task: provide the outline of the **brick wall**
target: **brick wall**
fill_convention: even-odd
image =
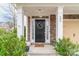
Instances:
[[[50,15],[50,39],[52,44],[55,43],[56,37],[56,16],[54,15]]]
[[[28,39],[30,42],[30,17],[28,15]]]

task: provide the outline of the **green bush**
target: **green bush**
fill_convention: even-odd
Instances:
[[[79,46],[75,44],[72,43],[69,38],[65,38],[61,39],[58,39],[60,40],[56,42],[56,44],[55,48],[58,53],[59,54],[65,56],[74,55],[74,53],[78,51]]]
[[[0,31],[0,35],[7,33],[6,30],[1,28]]]
[[[26,51],[25,50],[26,46],[25,42],[25,38],[23,37],[20,39],[17,37],[16,30],[14,30],[10,32],[2,31],[4,30],[0,29],[0,34],[3,34],[1,35],[0,36],[0,56],[20,56],[24,55]]]

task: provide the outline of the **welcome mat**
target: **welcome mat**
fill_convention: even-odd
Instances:
[[[44,44],[40,43],[38,43],[34,45],[36,46],[34,47],[44,47]]]

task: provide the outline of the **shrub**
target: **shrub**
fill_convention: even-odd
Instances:
[[[0,35],[0,55],[3,56],[19,56],[24,55],[26,46],[25,42],[25,38],[23,37],[20,39],[17,37],[16,30],[14,30],[10,32],[3,31],[3,33],[0,29],[0,33],[2,33],[2,35]]]
[[[78,51],[79,46],[71,42],[69,38],[64,38],[62,39],[58,39],[60,40],[56,42],[56,44],[55,48],[57,52],[61,55],[67,56],[72,55],[74,55],[75,52]]]
[[[0,28],[0,35],[7,33],[5,29]]]

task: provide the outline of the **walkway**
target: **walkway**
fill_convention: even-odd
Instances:
[[[44,47],[35,47],[33,44],[30,48],[29,53],[28,51],[28,56],[57,56],[58,55],[55,50],[53,46],[51,45],[44,45]]]

